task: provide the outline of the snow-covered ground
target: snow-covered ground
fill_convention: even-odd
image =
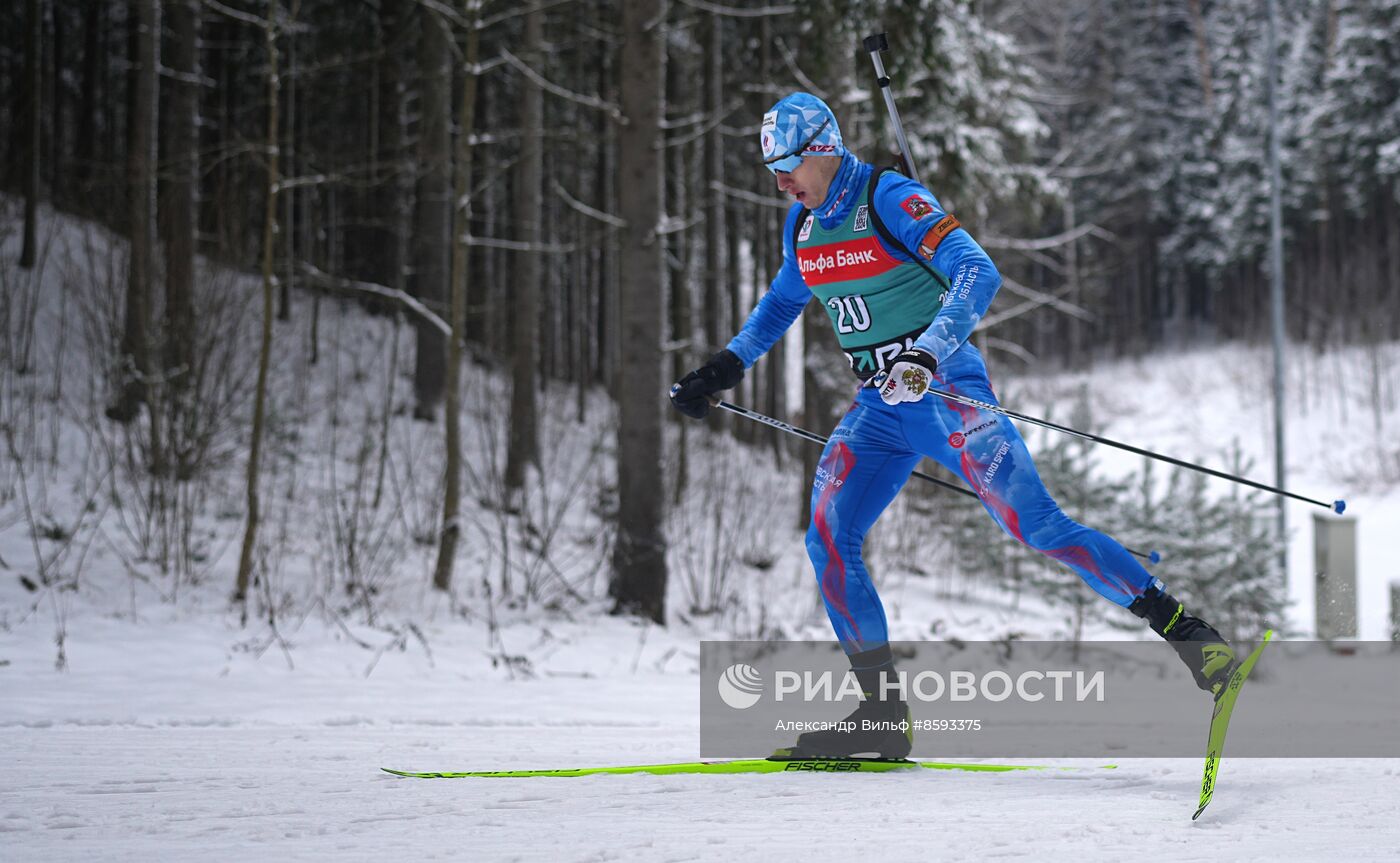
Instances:
[[[294,672],[278,657],[228,649],[237,631],[217,620],[171,618],[135,627],[121,620],[96,621],[71,648],[72,671],[59,675],[47,668],[47,645],[6,636],[0,738],[7,764],[0,776],[0,858],[8,860],[377,860],[401,858],[471,860],[847,860],[870,855],[902,860],[1393,860],[1400,845],[1400,762],[1226,759],[1215,801],[1200,822],[1189,821],[1201,775],[1198,759],[1124,760],[1116,770],[1055,771],[1001,775],[920,771],[915,775],[608,776],[564,779],[409,780],[378,773],[378,766],[425,770],[555,767],[690,760],[696,752],[698,730],[693,641],[675,632],[607,619],[554,634],[600,654],[596,676],[552,675],[513,681],[483,668],[471,639],[436,643],[436,668],[419,652],[389,653],[368,678],[325,631],[296,637]]]
[[[151,527],[92,490],[136,481],[99,472],[116,437],[97,431],[88,387],[100,379],[86,355],[91,292],[118,260],[106,233],[54,218],[36,328],[35,373],[4,378],[3,398],[39,394],[32,409],[1,405],[30,461],[3,474],[0,530],[0,860],[304,859],[833,860],[873,854],[900,859],[1384,860],[1400,858],[1400,761],[1226,760],[1216,800],[1200,822],[1189,822],[1201,773],[1198,760],[1120,760],[1118,769],[1007,774],[625,777],[416,781],[381,775],[379,766],[427,770],[559,767],[693,760],[698,750],[698,640],[730,636],[829,637],[793,517],[800,494],[793,467],[756,448],[731,464],[732,441],[690,436],[690,485],[672,528],[700,531],[705,542],[672,548],[672,619],[665,629],[606,615],[607,404],[590,393],[586,423],[574,422],[571,393],[557,393],[544,423],[549,477],[530,497],[532,529],[484,505],[499,469],[501,438],[483,405],[504,392],[500,379],[469,369],[467,530],[452,598],[427,589],[433,553],[436,431],[407,418],[412,333],[342,303],[322,302],[320,363],[306,363],[308,301],[297,297],[292,325],[279,325],[273,408],[285,418],[269,457],[268,584],[244,626],[226,604],[238,547],[242,459],[237,432],[222,440],[233,455],[203,488],[193,566],[169,571],[137,551]],[[1359,523],[1361,638],[1387,638],[1388,583],[1400,579],[1400,412],[1396,391],[1400,344],[1319,354],[1300,347],[1290,354],[1290,486],[1315,498],[1346,497]],[[1040,415],[1086,388],[1108,436],[1219,467],[1235,441],[1267,482],[1271,474],[1268,352],[1232,345],[1105,364],[1085,373],[1034,378],[995,372],[1004,402]],[[882,585],[896,638],[1064,634],[1062,615],[1027,597],[1007,598],[973,574],[918,575],[900,564],[902,529],[878,537]],[[1290,506],[1291,631],[1311,631],[1312,507]],[[1105,448],[1099,462],[1107,473],[1140,469],[1140,459]],[[34,549],[45,556],[50,584],[40,584]],[[4,236],[0,257],[12,262],[15,237]],[[510,572],[512,596],[501,597],[501,572]],[[227,290],[249,292],[247,280],[227,279]],[[725,596],[735,600],[716,613],[702,610]],[[25,289],[12,268],[5,289]]]

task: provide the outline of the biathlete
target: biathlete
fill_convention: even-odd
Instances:
[[[782,266],[772,283],[728,346],[672,386],[671,401],[678,410],[695,419],[706,417],[714,394],[732,387],[798,318],[814,295],[826,311],[853,372],[863,383],[847,414],[830,436],[815,474],[806,544],[829,619],[867,698],[850,718],[858,730],[804,733],[790,754],[802,757],[847,757],[859,754],[901,759],[911,752],[907,704],[879,688],[880,673],[894,671],[885,612],[861,555],[863,538],[924,456],[933,458],[966,480],[997,524],[1013,538],[1073,569],[1095,592],[1138,615],[1174,646],[1203,690],[1216,691],[1236,666],[1235,652],[1215,629],[1189,612],[1117,541],[1066,516],[1047,491],[1019,432],[1006,416],[928,394],[931,387],[997,405],[983,357],[968,339],[994,298],[1002,279],[988,255],[931,192],[910,178],[866,164],[845,148],[835,116],[821,99],[801,91],[783,98],[764,115],[760,135],[763,158],[780,191],[795,199],[784,225]]]

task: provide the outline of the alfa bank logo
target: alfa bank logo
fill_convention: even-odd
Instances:
[[[834,254],[816,254],[809,257],[803,257],[800,261],[800,270],[805,275],[811,273],[821,274],[832,268],[864,265],[876,263],[877,258],[873,250],[866,249],[847,252],[845,249],[838,248]]]
[[[799,270],[809,286],[829,283],[859,280],[878,276],[900,265],[881,249],[876,238],[868,235],[858,239],[797,248]]]

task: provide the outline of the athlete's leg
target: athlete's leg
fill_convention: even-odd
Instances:
[[[884,609],[861,556],[864,535],[906,481],[919,456],[907,445],[896,410],[883,404],[873,390],[863,390],[831,436],[817,469],[811,500],[812,515],[806,542],[828,616],[866,697],[840,728],[801,734],[789,754],[802,757],[849,757],[863,752],[886,758],[905,758],[911,750],[912,734],[909,710],[903,699],[887,695],[877,683],[895,671]]]
[[[1047,491],[1022,438],[1011,420],[1003,415],[930,395],[914,405],[923,409],[906,422],[912,444],[965,478],[999,526],[1017,540],[1069,566],[1096,592],[1126,608],[1155,582],[1153,576],[1113,538],[1068,518]],[[965,346],[972,355],[959,357],[950,376],[936,378],[934,387],[997,405],[981,358]]]
[[[919,456],[909,448],[894,409],[883,404],[873,390],[865,389],[832,434],[818,466],[811,496],[811,519],[805,541],[832,626],[848,655],[887,647],[888,631],[883,607],[862,558],[862,544],[867,531],[905,483]]]
[[[1067,518],[1045,489],[1022,438],[1006,416],[931,395],[918,402],[905,404],[902,416],[910,444],[966,478],[996,522],[1008,533],[1025,544],[1069,566],[1098,593],[1147,620],[1153,630],[1169,642],[1183,660],[1201,689],[1217,693],[1228,681],[1236,665],[1234,651],[1216,629],[1188,611],[1114,539]],[[997,404],[979,353],[970,345],[965,345],[939,369],[935,387],[993,405]]]

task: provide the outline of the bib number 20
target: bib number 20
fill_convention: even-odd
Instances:
[[[860,294],[844,297],[834,297],[827,301],[827,306],[836,313],[836,327],[839,334],[846,334],[857,332],[863,332],[870,329],[871,323],[870,315],[864,299]]]

